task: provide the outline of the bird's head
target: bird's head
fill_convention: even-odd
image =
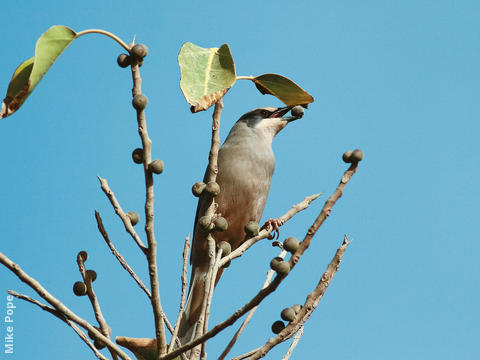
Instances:
[[[300,118],[302,116],[285,116],[294,106],[288,106],[280,108],[267,107],[259,108],[251,111],[243,115],[237,122],[237,124],[244,124],[256,132],[272,140],[278,132],[279,132],[291,122]]]

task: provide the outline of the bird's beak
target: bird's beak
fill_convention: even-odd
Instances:
[[[288,107],[278,108],[275,112],[274,111],[270,117],[271,118],[277,118],[281,117],[284,120],[288,122],[290,122],[298,119],[301,117],[291,116],[283,117],[283,115],[284,115],[290,111],[294,106],[286,106]]]

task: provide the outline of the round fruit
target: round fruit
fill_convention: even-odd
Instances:
[[[80,281],[78,281],[74,283],[73,287],[73,291],[76,296],[83,296],[87,294],[87,289],[86,284]]]
[[[207,216],[202,216],[198,221],[199,224],[202,229],[206,231],[213,230],[214,226],[214,225],[211,220],[211,217]]]
[[[346,163],[351,163],[352,161],[352,155],[353,151],[349,150],[345,152],[342,156],[343,161]]]
[[[299,246],[299,242],[297,238],[293,237],[288,237],[290,238],[285,239],[283,243],[283,249],[293,254],[294,253],[295,253]]]
[[[271,269],[277,272],[278,275],[284,276],[288,274],[290,270],[290,265],[287,261],[279,260],[278,259],[280,258],[275,258],[271,261],[270,265]]]
[[[98,340],[94,340],[94,345],[97,350],[100,350],[106,347],[106,346],[103,342]]]
[[[77,257],[81,257],[83,261],[83,262],[87,261],[88,257],[88,253],[85,251],[80,251],[77,256]]]
[[[286,321],[291,322],[295,320],[296,314],[293,308],[289,307],[291,308],[286,308],[282,310],[281,314],[281,318]]]
[[[295,314],[298,314],[301,309],[302,309],[302,305],[298,304],[296,304],[291,307],[294,310]]]
[[[259,226],[257,222],[251,221],[245,225],[244,230],[247,235],[251,237],[252,236],[257,236],[259,233]]]
[[[117,63],[120,67],[125,68],[131,65],[131,57],[126,54],[120,54],[117,58]]]
[[[223,217],[217,217],[214,221],[214,226],[216,231],[226,231],[228,227],[228,223],[226,219]]]
[[[138,94],[134,96],[132,102],[132,106],[137,110],[139,111],[144,110],[148,102],[148,98],[144,95],[142,94]]]
[[[351,157],[353,163],[356,163],[362,160],[363,160],[364,155],[362,150],[358,149],[354,149],[356,150],[353,150]]]
[[[205,190],[209,195],[213,197],[217,196],[220,192],[220,187],[216,182],[212,181],[206,184],[206,186]]]
[[[291,111],[291,115],[295,117],[303,117],[304,113],[304,110],[302,106],[298,105],[296,106],[294,106]]]
[[[283,261],[283,258],[281,257],[276,257],[272,259],[270,263],[270,266],[273,270],[278,264],[279,263]]]
[[[231,246],[228,242],[224,241],[223,241],[218,244],[217,245],[218,248],[222,250],[222,257],[225,256],[229,255],[231,252]]]
[[[137,59],[141,59],[147,56],[148,54],[148,49],[146,45],[142,44],[137,44],[133,46],[131,50],[131,54]]]
[[[97,273],[93,270],[86,270],[86,276],[88,276],[93,283],[97,278]]]
[[[278,334],[285,328],[285,324],[282,321],[278,320],[273,323],[271,328],[273,333]]]
[[[136,148],[132,153],[132,157],[133,161],[137,164],[142,164],[143,162],[143,149],[139,148]]]
[[[156,159],[149,164],[148,168],[151,172],[156,174],[160,174],[163,172],[164,168],[164,164],[163,160],[157,159]]]
[[[192,187],[192,192],[195,197],[200,197],[200,196],[206,187],[206,184],[203,182],[196,182]]]
[[[130,223],[131,221],[132,226],[134,226],[139,222],[140,218],[139,214],[137,212],[133,211],[129,211],[126,215],[130,218]]]

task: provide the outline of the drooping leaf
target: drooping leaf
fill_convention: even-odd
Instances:
[[[306,105],[313,102],[314,98],[294,82],[287,78],[277,74],[264,74],[251,79],[255,84],[258,90],[263,94],[269,94],[274,96],[288,106],[293,105]]]
[[[36,44],[35,53],[34,57],[22,63],[15,71],[8,87],[7,94],[1,105],[0,112],[0,118],[4,118],[14,113],[24,102],[31,93],[48,70],[58,57],[75,38],[76,34],[73,30],[67,27],[58,25],[50,28],[39,38]]]
[[[202,48],[191,43],[187,42],[181,48],[178,58],[181,74],[180,87],[187,101],[191,106],[191,112],[197,112],[207,109],[224,96],[227,91],[232,87],[236,80],[235,65],[227,44],[222,45],[220,48]]]

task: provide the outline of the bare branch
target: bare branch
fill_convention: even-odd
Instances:
[[[133,226],[129,217],[123,210],[115,196],[113,191],[110,188],[106,179],[97,176],[101,184],[101,188],[109,200],[113,207],[116,213],[120,218],[124,224],[126,230],[131,236],[136,243],[145,255],[147,253],[147,249],[133,227]]]
[[[325,293],[334,276],[338,270],[345,251],[350,242],[348,240],[346,236],[342,244],[337,250],[335,255],[328,266],[314,290],[308,295],[304,305],[297,315],[297,318],[286,327],[275,337],[270,339],[252,355],[247,359],[252,360],[257,360],[263,357],[276,345],[288,339],[302,327],[316,308],[319,302]]]
[[[137,110],[137,116],[138,130],[143,146],[143,161],[146,191],[145,212],[146,223],[145,224],[145,230],[147,237],[148,247],[147,254],[151,291],[151,301],[154,315],[158,354],[158,358],[167,352],[167,344],[164,325],[164,318],[166,318],[161,305],[160,292],[158,279],[157,258],[157,244],[154,231],[154,190],[153,173],[149,171],[148,166],[152,161],[151,156],[152,142],[148,134],[145,112],[142,108],[141,110]],[[138,64],[133,64],[131,68],[133,83],[132,96],[142,94],[142,80]]]
[[[265,288],[260,291],[246,304],[239,309],[227,319],[213,327],[210,331],[168,354],[158,360],[169,360],[174,358],[180,354],[191,349],[197,345],[206,341],[233,324],[242,316],[260,303],[263,299],[276,290],[284,278],[277,275],[271,283]],[[310,243],[316,232],[331,211],[332,207],[341,196],[346,185],[356,171],[359,164],[352,164],[346,171],[335,191],[329,198],[322,209],[319,215],[308,231],[298,250],[290,259],[291,270],[293,268]]]
[[[68,319],[74,322],[95,335],[100,340],[105,343],[108,347],[117,353],[123,360],[131,360],[127,354],[108,338],[106,337],[85,320],[81,318],[64,305],[63,303],[48,292],[38,281],[31,277],[21,269],[19,265],[10,260],[7,256],[0,252],[0,262],[11,271],[23,282],[29,286],[60,313]]]
[[[282,359],[283,360],[288,360],[290,357],[294,349],[298,343],[301,338],[303,334],[304,328],[304,326],[302,325],[295,335],[293,340],[287,352]]]
[[[224,266],[227,262],[232,260],[243,255],[246,250],[259,241],[268,237],[273,229],[270,225],[268,228],[260,231],[258,235],[247,240],[241,245],[227,256],[223,257],[221,261],[219,267]],[[281,226],[299,212],[308,208],[311,203],[318,198],[322,194],[316,194],[305,197],[300,203],[294,205],[283,215],[279,219],[279,225]]]
[[[178,346],[182,346],[178,338],[178,333],[180,324],[180,320],[182,316],[185,303],[187,282],[187,274],[188,262],[190,246],[190,235],[187,235],[185,242],[183,253],[183,263],[181,279],[181,296],[178,315],[168,350],[168,353],[172,351],[176,342]]]
[[[117,259],[121,265],[130,275],[136,282],[139,286],[147,295],[151,300],[151,294],[139,277],[137,276],[133,270],[128,264],[123,257],[116,249],[113,244],[110,240],[108,234],[105,229],[103,223],[102,219],[99,213],[95,210],[95,216],[98,228],[107,245],[110,249],[112,253]]]
[[[255,306],[254,308],[250,310],[247,316],[240,327],[234,335],[227,346],[218,359],[219,360],[223,360],[226,356],[229,353],[240,336],[252,318],[258,307],[259,306]],[[266,288],[269,284],[275,273],[276,272],[272,270],[268,270],[266,278],[264,283],[262,289]],[[287,252],[282,250],[278,257],[284,258]]]
[[[72,328],[77,334],[87,345],[95,354],[96,357],[101,360],[109,360],[99,352],[85,334],[77,325],[70,320],[64,317],[61,313],[54,309],[26,295],[18,293],[12,290],[9,290],[8,293],[18,298],[26,301],[38,306],[43,310],[48,312],[55,316],[64,322]]]
[[[85,269],[84,262],[82,257],[79,253],[77,256],[77,262],[79,270],[86,285],[87,289],[87,295],[91,303],[94,313],[96,319],[99,325],[101,331],[104,336],[109,337],[111,333],[111,331],[108,326],[102,313],[98,299],[93,289],[92,284],[92,279],[87,274]]]

